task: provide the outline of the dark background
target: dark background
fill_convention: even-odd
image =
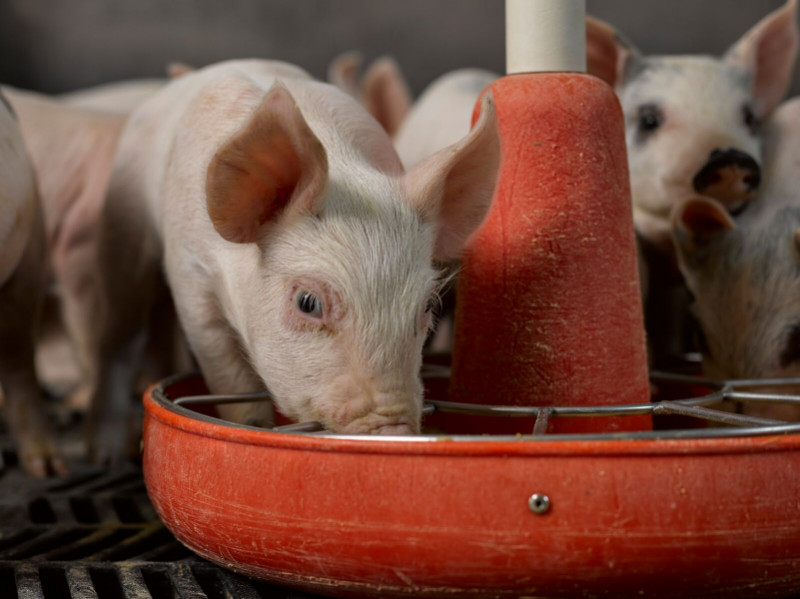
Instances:
[[[359,49],[368,60],[385,53],[396,56],[415,94],[437,76],[454,68],[472,66],[503,72],[503,0],[0,0],[0,83],[54,93],[126,78],[163,76],[165,63],[177,60],[198,66],[229,58],[262,57],[290,61],[323,78],[330,59],[345,50]],[[587,0],[588,12],[613,24],[646,53],[721,53],[766,13],[781,5],[783,0]]]

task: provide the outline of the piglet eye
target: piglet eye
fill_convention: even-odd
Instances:
[[[322,305],[319,299],[308,291],[299,291],[296,296],[296,305],[301,312],[315,318],[322,318],[323,314]]]
[[[743,107],[743,119],[746,125],[751,132],[756,133],[760,123],[755,116],[752,109],[748,104]]]
[[[781,367],[785,368],[800,360],[800,324],[793,326],[789,331],[785,346],[779,357]]]
[[[646,134],[654,131],[663,123],[663,115],[660,109],[655,104],[647,104],[641,106],[639,109],[639,117],[638,126],[641,133]]]

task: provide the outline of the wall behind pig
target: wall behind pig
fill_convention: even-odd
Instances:
[[[259,56],[289,61],[304,67],[317,77],[322,77],[331,58],[341,52],[357,48],[369,59],[385,53],[397,57],[415,94],[442,72],[469,65],[502,71],[504,63],[503,34],[503,3],[499,0],[4,0],[0,5],[0,82],[51,93],[55,93],[119,79],[162,76],[166,62],[177,60],[199,66],[224,59]],[[781,0],[588,0],[588,12],[615,25],[646,53],[720,53],[766,13],[782,4]]]

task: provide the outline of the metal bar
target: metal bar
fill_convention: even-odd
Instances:
[[[759,387],[784,386],[800,386],[800,378],[794,377],[785,377],[783,378],[757,379],[733,379],[725,381],[729,386],[736,388]]]
[[[189,566],[184,564],[176,564],[169,569],[170,580],[178,594],[179,599],[207,599],[208,595],[203,590],[194,575]]]
[[[141,474],[131,469],[126,468],[126,471],[106,475],[105,472],[102,477],[92,482],[92,484],[80,490],[82,494],[96,494],[102,491],[112,490],[119,491],[131,484],[141,484]]]
[[[777,403],[800,404],[800,395],[787,395],[775,393],[756,393],[750,392],[732,391],[727,395],[728,399],[735,401],[749,401],[767,403]]]
[[[174,542],[174,538],[168,533],[161,522],[157,521],[132,528],[133,534],[110,546],[95,552],[90,558],[94,561],[113,561],[130,560],[135,558],[139,561],[148,561],[144,556]]]
[[[440,378],[445,379],[450,379],[451,371],[450,367],[430,364],[426,364],[422,366],[420,373],[421,378],[426,379],[436,379]]]
[[[623,416],[649,414],[653,413],[653,403],[647,404],[612,405],[606,406],[553,406],[551,415],[561,417],[583,417],[606,416]]]
[[[99,526],[90,534],[81,537],[76,540],[53,548],[43,553],[41,558],[46,561],[72,560],[81,559],[91,560],[94,554],[104,549],[117,544],[134,533],[130,529],[112,526]]]
[[[695,406],[687,406],[679,403],[668,401],[662,401],[655,405],[654,410],[654,414],[658,415],[669,414],[675,414],[694,417],[710,421],[739,426],[771,426],[787,424],[783,421],[756,417]]]
[[[549,408],[540,408],[537,413],[536,417],[536,421],[534,425],[533,431],[533,435],[537,436],[546,435],[550,416],[552,412]]]
[[[84,567],[70,567],[66,569],[66,577],[70,593],[73,599],[99,599],[90,576],[88,569]]]
[[[309,432],[315,432],[323,430],[325,429],[319,422],[306,422],[304,423],[297,423],[279,426],[271,429],[274,432],[288,433]]]
[[[126,599],[154,599],[146,584],[141,571],[137,568],[126,566],[120,566],[113,571],[117,576]]]
[[[657,440],[696,439],[736,438],[796,434],[800,434],[800,422],[773,426],[730,428],[683,429],[663,431],[645,431],[606,433],[591,433],[549,434],[538,437],[531,435],[457,435],[445,434],[443,437],[449,441],[460,442],[522,442],[539,441],[556,442],[579,441]],[[378,438],[381,442],[438,442],[442,435],[415,435],[401,436],[382,436]],[[365,440],[376,439],[374,436],[362,435],[346,435],[327,433],[313,435],[322,438],[356,440]]]
[[[650,380],[656,382],[667,382],[690,385],[703,385],[715,387],[725,387],[726,381],[716,379],[683,374],[659,371],[651,371],[649,375]]]
[[[45,599],[41,585],[40,575],[37,567],[29,564],[23,564],[18,567],[15,572],[15,580],[19,597],[23,599]]]
[[[104,475],[104,471],[96,471],[85,474],[72,475],[64,481],[61,481],[48,487],[46,491],[49,494],[53,494],[69,491],[74,494],[81,487],[88,484],[93,484],[96,480]]]
[[[475,404],[434,400],[426,400],[426,404],[433,405],[437,411],[462,414],[475,415],[493,415],[515,417],[536,417],[540,408],[535,406],[496,406],[484,404]]]
[[[491,415],[513,417],[536,417],[542,406],[498,406],[487,404],[462,403],[427,399],[422,411],[427,414],[437,411],[473,415]],[[653,403],[598,406],[552,406],[552,415],[566,417],[638,415],[652,413]],[[245,403],[253,400],[246,395],[234,396],[213,396],[193,396],[179,399],[173,402],[178,405]],[[715,403],[723,400],[733,392],[723,388],[702,397],[685,399],[675,401],[693,404]],[[279,432],[307,432],[318,430],[320,426],[316,423],[300,423],[276,427],[272,430]]]
[[[226,592],[226,597],[233,599],[262,599],[262,597],[252,586],[248,581],[238,576],[221,569],[216,570]]]
[[[70,544],[88,535],[93,531],[93,527],[77,526],[50,525],[46,531],[30,540],[14,546],[14,547],[0,553],[0,560],[18,560],[41,561],[41,556],[65,545]]]
[[[151,562],[166,561],[171,558],[165,556],[178,555],[185,556],[181,554],[189,555],[189,550],[184,547],[177,539],[161,544],[154,548],[135,556],[136,561],[143,562]]]
[[[189,396],[179,398],[173,401],[177,405],[220,405],[242,403],[261,401],[273,401],[272,397],[266,390],[257,392],[242,394],[232,394]]]

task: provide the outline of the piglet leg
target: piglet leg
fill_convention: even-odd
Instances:
[[[51,430],[47,420],[40,390],[35,373],[34,358],[35,341],[42,308],[45,269],[44,236],[40,222],[35,230],[20,264],[12,276],[0,289],[0,381],[5,397],[6,417],[11,435],[18,449],[21,463],[26,470],[35,476],[65,475],[68,470],[56,451]]]
[[[89,410],[89,457],[98,464],[117,464],[138,451],[138,437],[134,435],[131,420],[136,378],[140,370],[147,339],[146,325],[154,302],[159,273],[159,248],[152,231],[143,214],[141,199],[126,190],[111,188],[102,215],[98,244],[98,280],[95,308],[97,326],[93,328],[89,356],[94,363],[89,365],[89,371],[97,374]]]
[[[212,393],[246,393],[264,390],[264,384],[247,360],[237,335],[220,310],[218,304],[205,287],[203,277],[199,274],[193,280],[184,278],[182,285],[173,289],[175,304],[194,354],[201,368],[208,386]],[[274,411],[271,402],[257,402],[216,406],[222,417],[233,422],[271,428],[274,424]],[[173,256],[168,250],[166,261],[169,270]]]

